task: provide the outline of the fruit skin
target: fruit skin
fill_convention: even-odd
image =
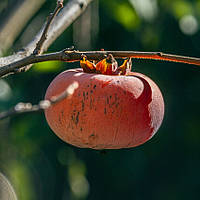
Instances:
[[[53,96],[61,94],[72,82],[76,81],[79,83],[79,87],[75,91],[71,98],[65,99],[53,105],[44,112],[48,123],[52,130],[64,141],[75,146],[83,148],[104,149],[115,149],[135,147],[142,144],[151,138],[159,128],[162,122],[164,114],[164,103],[162,95],[157,85],[148,77],[140,73],[130,72],[128,76],[116,76],[84,73],[81,68],[68,70],[61,73],[52,81],[47,90],[45,99],[49,99]]]

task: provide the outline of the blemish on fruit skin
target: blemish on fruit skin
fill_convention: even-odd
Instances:
[[[81,133],[83,130],[82,126],[80,129]]]
[[[93,133],[88,137],[90,138],[95,136],[95,134]]]
[[[82,107],[82,111],[84,111],[85,105],[84,101],[83,100],[81,101]]]
[[[77,114],[75,120],[75,124],[77,125],[79,121],[79,116],[80,112],[77,112]]]
[[[109,103],[109,98],[107,96],[106,101],[108,105]]]
[[[58,119],[59,123],[62,124],[61,120],[61,116],[59,114]]]
[[[115,92],[114,96],[115,98],[115,102],[119,99],[117,94]]]
[[[85,101],[85,91],[83,91],[83,97]]]
[[[119,102],[117,102],[115,106],[117,109],[119,105]]]
[[[90,107],[91,111],[93,107],[93,100],[94,99],[90,98]]]
[[[91,133],[88,138],[90,144],[94,142],[94,140],[95,140],[99,137],[93,133]]]
[[[93,90],[90,90],[90,93],[93,93]]]
[[[94,90],[96,87],[96,85],[94,85],[93,88]]]
[[[73,110],[73,112],[71,116],[72,123],[73,122],[74,122],[76,126],[78,124],[79,120],[79,116],[80,112],[75,110]]]
[[[106,116],[107,111],[105,107],[104,109],[104,113]]]
[[[61,111],[60,115],[58,116],[58,120],[60,124],[62,124],[62,120],[64,117],[64,111]]]

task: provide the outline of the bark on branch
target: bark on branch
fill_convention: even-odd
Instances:
[[[84,11],[87,6],[93,0],[70,0],[59,13],[55,18],[48,31],[48,36],[46,40],[45,40],[41,50],[41,53],[47,50],[50,45],[59,37],[66,28],[70,26],[79,15]],[[31,42],[27,44],[24,48],[15,54],[10,56],[0,58],[0,67],[14,63],[22,59],[31,55],[35,48],[37,43],[41,37],[42,34],[44,30],[45,24]]]
[[[12,108],[7,111],[1,112],[0,115],[0,120],[5,119],[5,118],[21,114],[28,113],[37,112],[42,111],[49,108],[51,106],[61,101],[66,98],[69,98],[74,92],[78,87],[78,83],[76,82],[75,82],[70,85],[66,89],[64,92],[57,96],[52,97],[50,100],[44,100],[40,101],[37,105],[33,105],[30,103],[25,103],[21,102],[17,104]]]
[[[58,61],[73,62],[79,61],[82,57],[82,55],[86,55],[89,60],[100,60],[104,58],[109,54],[111,54],[116,58],[124,58],[129,57],[137,59],[148,59],[166,61],[176,62],[190,64],[196,65],[200,66],[200,58],[190,57],[177,55],[169,54],[158,52],[150,52],[128,51],[79,51],[73,50],[69,49],[61,50],[63,51],[48,54],[38,55],[31,55],[15,62],[4,66],[0,67],[0,77],[1,77],[14,72],[19,69],[27,65],[40,62],[56,60]]]
[[[13,4],[8,6],[5,17],[1,16],[0,19],[0,56],[9,48],[10,48],[16,38],[22,30],[32,16],[35,14],[45,1],[46,0],[18,0],[15,4],[13,0]]]

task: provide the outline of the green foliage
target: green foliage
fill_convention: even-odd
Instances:
[[[18,199],[24,200],[28,199],[32,200],[36,199],[34,188],[32,181],[32,174],[30,170],[28,169],[26,164],[17,160],[17,161],[15,160],[10,162],[6,164],[8,165],[7,171],[9,172],[9,175],[13,184],[15,187],[16,192]]]
[[[55,72],[60,69],[60,68],[62,64],[61,62],[57,61],[46,61],[48,62],[37,63],[34,65],[33,70],[38,72],[43,73]]]
[[[140,23],[140,20],[135,11],[133,7],[127,1],[123,1],[119,3],[120,2],[114,1],[108,1],[105,3],[109,5],[104,7],[108,8],[107,9],[107,11],[113,18],[113,19],[120,23],[127,31],[132,31],[138,27]]]
[[[193,14],[193,9],[192,5],[188,2],[186,1],[177,0],[172,3],[172,8],[175,16],[179,19],[185,15]]]

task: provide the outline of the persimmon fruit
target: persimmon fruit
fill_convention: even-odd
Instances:
[[[82,68],[68,70],[61,73],[51,82],[46,92],[45,99],[51,99],[51,97],[61,94],[69,85],[75,81],[78,82],[79,86],[71,97],[64,99],[45,110],[46,119],[53,132],[64,141],[75,146],[83,148],[102,149],[115,149],[135,147],[144,143],[150,139],[158,130],[162,122],[164,114],[164,101],[160,90],[156,84],[149,78],[141,73],[131,72],[123,76],[91,73],[84,72]]]

